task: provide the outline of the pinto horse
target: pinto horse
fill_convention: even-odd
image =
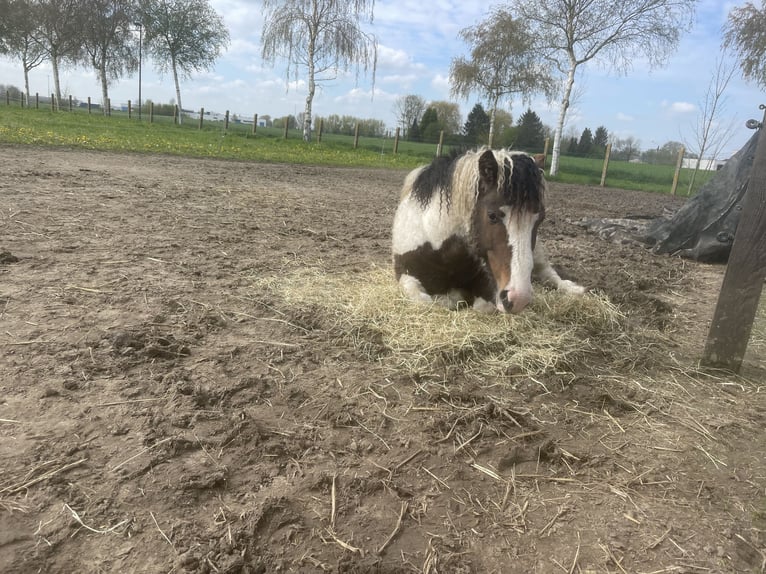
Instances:
[[[468,304],[481,311],[521,312],[533,299],[532,277],[568,293],[581,294],[586,290],[572,281],[562,279],[551,266],[537,237],[538,228],[545,215],[544,193],[546,185],[539,165],[527,153],[483,148],[436,159],[429,165],[415,169],[406,177],[393,223],[392,238],[395,275],[404,293],[413,301],[434,302],[453,308]]]

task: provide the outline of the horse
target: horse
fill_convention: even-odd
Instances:
[[[568,293],[583,294],[586,288],[569,280],[562,279],[549,262],[538,236],[538,229],[545,216],[545,180],[539,166],[529,154],[508,150],[495,150],[485,147],[475,150],[456,152],[413,170],[406,176],[394,218],[392,232],[393,264],[396,278],[406,298],[419,302],[434,302],[452,309],[469,306],[479,311],[490,312],[520,313],[533,299],[532,278]]]

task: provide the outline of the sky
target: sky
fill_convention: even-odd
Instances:
[[[580,135],[583,129],[604,126],[613,137],[638,139],[641,150],[653,149],[669,141],[680,141],[695,151],[695,128],[720,48],[721,29],[731,8],[743,3],[720,0],[699,0],[694,28],[683,35],[679,47],[662,68],[652,69],[638,59],[626,75],[619,75],[591,62],[578,73],[575,89],[579,93],[568,113],[564,136]],[[492,3],[461,0],[375,0],[374,23],[367,28],[378,37],[378,61],[374,89],[371,74],[349,72],[330,82],[321,84],[314,99],[313,114],[323,116],[334,114],[382,120],[392,131],[397,126],[396,100],[404,95],[416,94],[428,101],[448,100],[459,104],[463,120],[480,98],[458,99],[450,96],[449,67],[454,57],[469,55],[469,49],[458,36],[460,30],[483,20]],[[212,70],[195,74],[181,84],[182,105],[186,109],[226,112],[244,117],[267,114],[275,118],[302,112],[307,91],[304,73],[287,78],[287,63],[278,59],[272,67],[261,58],[262,4],[256,0],[209,0],[230,31],[231,42]],[[766,95],[756,84],[743,82],[738,69],[725,94],[725,106],[719,121],[733,125],[732,136],[722,153],[724,159],[741,148],[753,133],[744,127],[746,119],[763,117],[758,105],[766,102]],[[60,72],[62,90],[82,100],[100,101],[100,88],[94,71],[83,68],[65,68]],[[142,69],[142,99],[164,104],[176,100],[172,75],[159,76],[151,60],[144,57]],[[559,104],[537,97],[527,104],[521,101],[505,102],[503,107],[517,118],[529,107],[539,115],[545,125],[556,126]],[[110,94],[113,104],[138,101],[138,73],[111,85]],[[23,74],[19,61],[0,57],[0,84],[23,87]],[[30,72],[30,93],[50,93],[54,87],[48,62]]]

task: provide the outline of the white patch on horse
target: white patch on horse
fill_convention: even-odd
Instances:
[[[438,196],[434,199],[423,209],[412,195],[407,195],[401,202],[398,208],[394,222],[393,239],[393,252],[402,254],[417,248],[429,242],[434,250],[438,250],[447,239],[455,234],[456,228],[462,228],[464,234],[468,233],[467,224],[462,223],[453,210],[446,211],[438,200]]]
[[[505,311],[502,299],[504,293],[507,300],[512,303],[514,312],[520,312],[533,300],[533,290],[531,279],[534,266],[534,251],[532,243],[532,230],[540,217],[539,213],[526,211],[512,210],[507,206],[500,209],[505,213],[504,222],[506,226],[509,246],[513,249],[510,265],[510,281],[505,285],[498,285],[498,295],[497,306],[500,311]]]

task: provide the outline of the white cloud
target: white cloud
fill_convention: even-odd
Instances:
[[[632,115],[626,114],[622,112],[618,112],[616,115],[616,119],[619,121],[631,122],[635,120],[635,119]]]
[[[696,112],[697,108],[695,104],[687,102],[679,101],[670,103],[666,101],[662,101],[662,106],[672,114],[686,114]]]

